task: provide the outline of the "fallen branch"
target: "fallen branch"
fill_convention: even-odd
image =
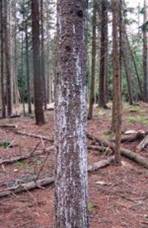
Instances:
[[[14,131],[15,133],[21,135],[30,137],[35,138],[36,138],[47,141],[52,142],[54,142],[54,140],[49,138],[49,137],[44,136],[42,135],[38,135],[31,133],[29,133],[21,131]]]
[[[6,190],[0,192],[0,198],[6,197],[11,195],[14,194],[23,193],[21,192],[30,191],[39,188],[41,188],[45,186],[53,184],[55,180],[54,177],[45,177],[45,178],[33,181],[32,181],[25,183],[18,184],[6,189]],[[113,156],[106,159],[100,161],[88,166],[88,172],[92,172],[105,167],[109,165],[114,161],[114,157]]]

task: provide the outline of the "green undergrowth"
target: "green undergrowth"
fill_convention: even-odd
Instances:
[[[138,115],[134,116],[129,116],[128,118],[128,122],[130,123],[134,123],[132,124],[136,123],[140,123],[146,125],[148,124],[148,116]]]

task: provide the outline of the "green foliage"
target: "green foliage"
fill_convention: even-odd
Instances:
[[[2,141],[4,142],[0,142],[0,147],[4,148],[5,149],[6,149],[12,144],[8,141]]]

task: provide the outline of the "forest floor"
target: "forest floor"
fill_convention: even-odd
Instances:
[[[148,170],[133,162],[123,158],[122,166],[118,166],[112,165],[89,174],[89,215],[91,228],[119,228],[123,227],[132,228],[148,228]],[[39,127],[34,124],[34,119],[30,117],[24,117],[2,120],[0,120],[0,159],[12,158],[18,155],[24,155],[32,152],[32,156],[28,159],[10,164],[0,165],[0,192],[7,188],[23,182],[33,180],[36,176],[40,178],[54,175],[54,150],[47,153],[48,148],[54,143],[35,138],[16,134],[15,130],[8,128],[3,128],[2,124],[10,124],[17,125],[17,131],[21,131],[34,134],[47,136],[51,139],[53,139],[54,130],[53,111],[46,111],[46,118],[47,122],[44,126]],[[0,228],[52,228],[54,223],[54,184],[47,187],[25,192],[20,194],[13,194],[8,197],[4,197],[0,199]],[[123,121],[122,130],[143,130],[148,131],[148,105],[141,103],[135,106],[124,105],[123,112]],[[105,110],[96,108],[93,120],[88,121],[88,132],[97,137],[109,140],[114,136],[110,133],[111,109]],[[148,159],[148,148],[140,152],[136,150],[139,141],[131,143],[124,143],[122,146],[131,150],[139,154]],[[89,165],[109,155],[89,150]]]

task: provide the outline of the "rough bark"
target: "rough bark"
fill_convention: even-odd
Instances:
[[[86,58],[85,47],[85,17],[86,1],[80,0],[73,0],[69,1],[65,0],[57,0],[58,36],[58,45],[57,52],[58,59],[57,72],[55,84],[55,128],[56,132],[55,136],[56,156],[56,174],[55,185],[56,189],[55,193],[56,205],[56,217],[55,228],[71,228],[75,227],[84,228],[88,228],[87,199],[87,149],[85,132],[87,116],[86,109],[86,95],[85,62]]]
[[[34,97],[35,111],[36,123],[37,125],[41,125],[45,123],[44,117],[43,106],[43,86],[41,72],[41,67],[40,62],[41,64],[40,57],[40,42],[39,19],[39,2],[35,0],[32,0],[32,33],[33,51],[33,62],[34,80]]]

